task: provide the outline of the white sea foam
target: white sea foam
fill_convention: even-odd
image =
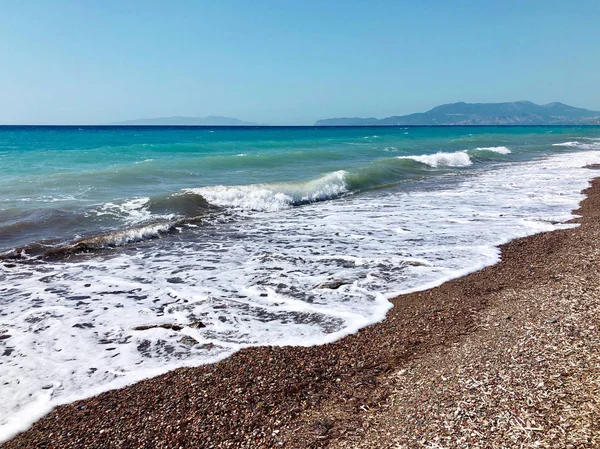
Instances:
[[[263,184],[240,186],[218,186],[188,189],[183,191],[198,194],[205,198],[210,204],[254,211],[275,211],[287,208],[293,205],[321,201],[337,197],[348,191],[345,181],[346,171],[337,171],[307,182],[298,182]]]
[[[148,221],[165,220],[169,220],[175,218],[175,214],[154,214],[149,210],[150,198],[146,197],[141,197],[125,201],[121,203],[113,202],[107,202],[90,211],[98,216],[110,216],[115,218],[127,225],[137,225]]]
[[[54,196],[50,195],[40,195],[42,196],[34,197],[10,198],[0,198],[0,202],[12,202],[14,201],[27,203],[28,202],[55,203],[53,202],[66,202],[77,201],[77,198],[72,195],[58,195]]]
[[[399,156],[398,159],[410,159],[430,166],[436,168],[441,166],[460,167],[472,165],[472,161],[467,153],[463,151],[450,153],[440,152],[430,155],[408,156]]]
[[[435,168],[444,166],[453,167],[462,167],[472,165],[472,162],[468,153],[468,150],[464,150],[450,153],[446,152],[440,152],[429,155],[407,156],[400,156],[399,159],[410,159],[430,166]],[[504,146],[498,146],[494,147],[479,147],[472,150],[473,151],[486,151],[493,152],[504,155],[510,154],[511,150]]]
[[[594,172],[580,167],[600,161],[600,151],[563,154],[539,161],[512,164],[463,177],[456,176],[443,188],[403,191],[379,191],[270,212],[268,208],[252,214],[251,218],[196,228],[184,238],[162,239],[133,251],[117,252],[111,256],[27,266],[25,270],[0,264],[0,333],[11,336],[1,340],[0,400],[0,441],[6,440],[58,404],[82,398],[178,367],[212,362],[229,355],[243,347],[255,345],[313,345],[331,341],[384,318],[394,294],[429,287],[496,262],[499,255],[495,245],[533,233],[571,226],[556,224],[570,218]],[[135,331],[135,327],[177,323],[183,327],[180,331],[158,327]],[[335,289],[326,286],[333,282],[342,285]],[[199,320],[205,327],[191,325]]]
[[[136,198],[120,203],[108,202],[101,205],[94,211],[97,216],[108,215],[113,216],[120,219],[129,224],[139,223],[150,218],[151,214],[147,207],[151,199],[147,197],[143,197],[141,198]]]
[[[554,146],[571,147],[577,147],[582,144],[581,143],[577,141],[569,141],[567,142],[551,144]]]
[[[511,154],[511,150],[508,148],[504,146],[497,146],[495,147],[479,147],[474,149],[473,151],[486,151],[498,153],[504,155]]]
[[[590,138],[585,140],[591,140],[595,143],[585,143],[578,141],[571,141],[560,143],[556,143],[552,145],[554,146],[580,149],[583,150],[600,150],[600,142],[597,143],[595,142],[597,139]]]

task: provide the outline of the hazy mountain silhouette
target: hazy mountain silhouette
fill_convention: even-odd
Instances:
[[[550,125],[573,124],[600,124],[600,112],[579,108],[556,102],[543,105],[538,105],[529,101],[516,101],[518,102],[495,103],[469,103],[461,102],[441,105],[423,113],[417,113],[401,116],[394,116],[381,119],[371,118],[335,118],[320,120],[314,124],[318,126],[354,126],[429,125]]]

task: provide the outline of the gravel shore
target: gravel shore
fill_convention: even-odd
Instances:
[[[179,370],[82,401],[58,407],[28,430],[5,444],[1,448],[243,448],[281,447],[298,448],[425,448],[600,447],[600,179],[596,179],[578,211],[580,227],[518,239],[502,246],[502,262],[434,289],[397,297],[385,321],[331,344],[317,347],[263,347],[246,349],[217,364]]]

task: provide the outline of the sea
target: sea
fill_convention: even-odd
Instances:
[[[402,293],[428,288],[498,262],[500,255],[497,245],[518,237],[575,226],[567,223],[583,196],[581,192],[598,173],[583,167],[600,162],[600,127],[140,127],[94,126],[37,127],[0,127],[0,443],[26,428],[57,405],[90,396],[175,369],[218,361],[245,347],[260,345],[316,345],[333,341],[383,319],[391,306],[389,298]]]

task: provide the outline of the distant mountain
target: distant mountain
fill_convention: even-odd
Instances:
[[[395,116],[382,119],[370,118],[336,118],[320,120],[315,123],[316,126],[379,126],[410,125],[550,125],[573,124],[600,124],[600,112],[575,107],[556,102],[543,105],[538,105],[529,101],[516,101],[518,102],[494,103],[468,103],[462,102],[440,105],[426,112],[400,116]]]
[[[242,126],[255,125],[255,123],[247,122],[234,118],[218,116],[194,117],[173,116],[173,117],[152,118],[131,120],[115,123],[115,125],[136,125],[177,126],[175,125],[184,126]]]

